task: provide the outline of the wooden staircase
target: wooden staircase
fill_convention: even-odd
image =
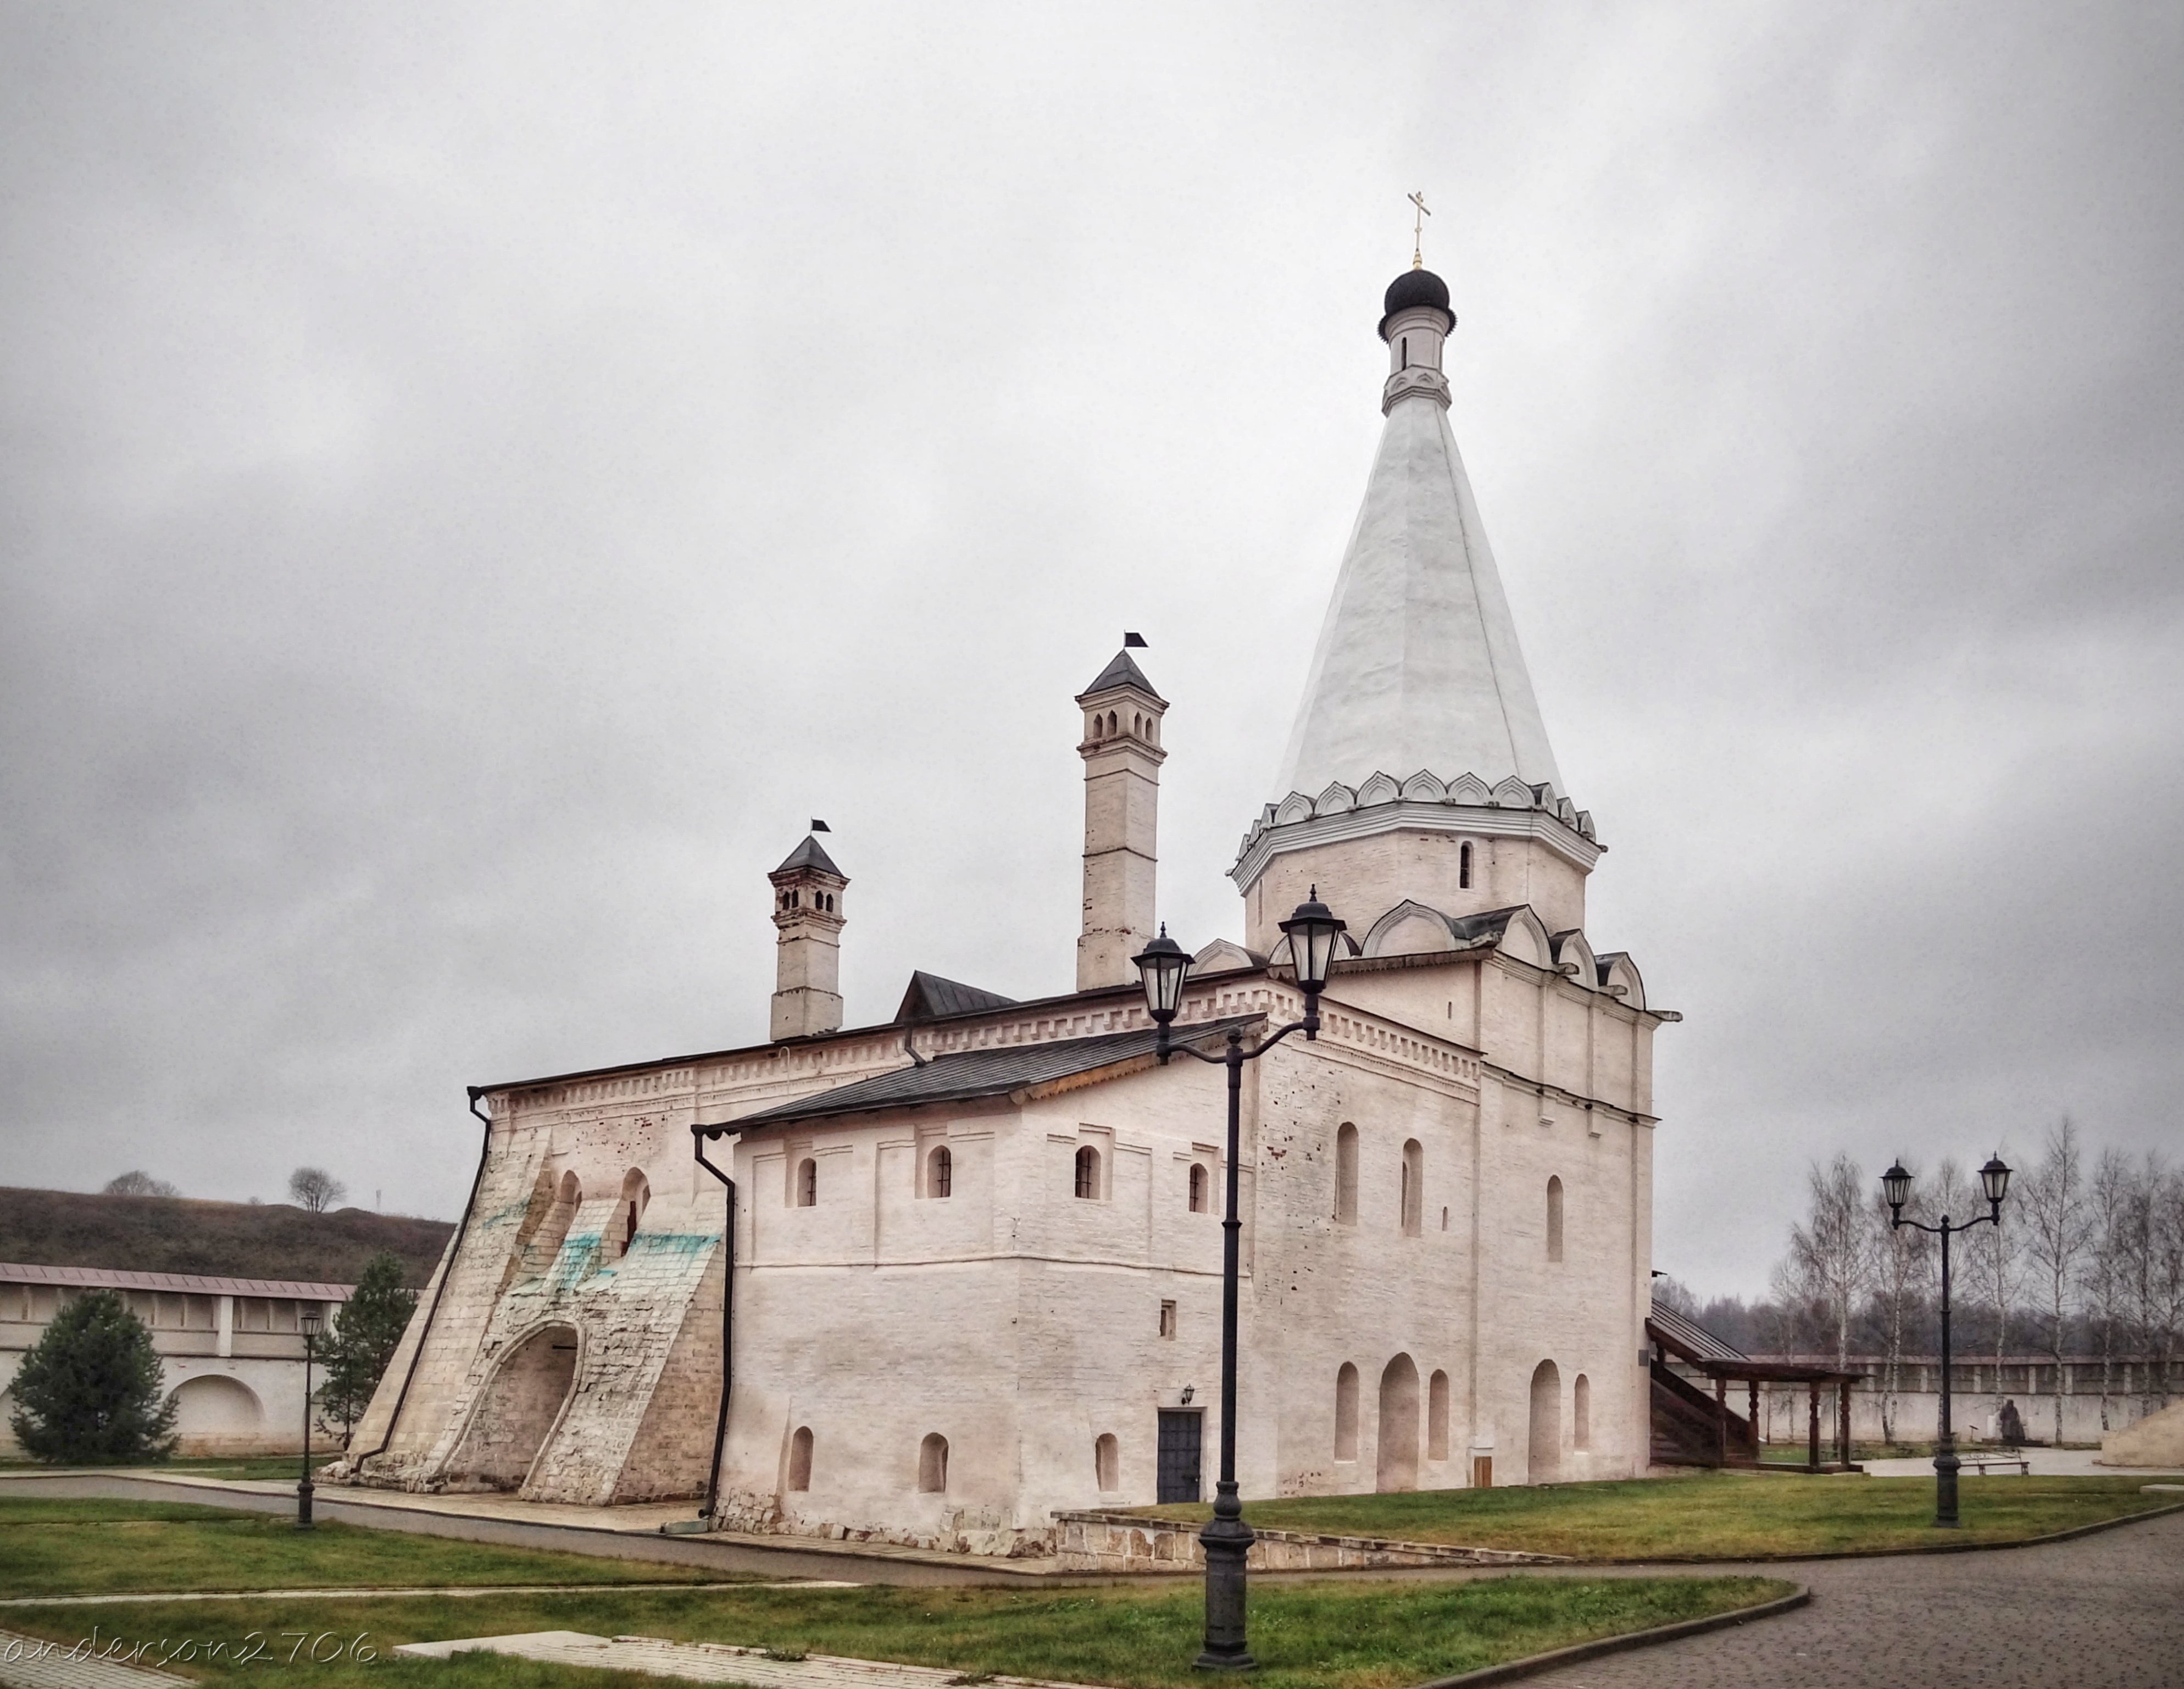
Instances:
[[[1673,1371],[1658,1355],[1651,1364],[1651,1458],[1653,1464],[1719,1467],[1727,1464],[1757,1464],[1758,1442],[1750,1422]]]

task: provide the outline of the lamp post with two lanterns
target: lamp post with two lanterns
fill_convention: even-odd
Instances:
[[[1941,1359],[1939,1444],[1934,1463],[1936,1476],[1936,1527],[1958,1528],[1958,1474],[1961,1465],[1955,1451],[1952,1419],[1951,1375],[1952,1371],[1950,1239],[1981,1224],[1999,1224],[2000,1204],[2005,1197],[2012,1170],[1995,1155],[1979,1170],[1989,1212],[1958,1224],[1945,1213],[1936,1225],[1904,1218],[1902,1211],[1910,1195],[1913,1176],[1898,1161],[1882,1175],[1885,1198],[1892,1211],[1892,1228],[1907,1224],[1939,1238],[1941,1248],[1941,1292],[1940,1312]]]
[[[1281,928],[1290,942],[1297,983],[1304,995],[1303,1017],[1245,1050],[1241,1027],[1229,1029],[1223,1054],[1214,1056],[1171,1041],[1170,1028],[1179,1009],[1191,959],[1162,929],[1134,960],[1140,973],[1150,1014],[1157,1028],[1156,1055],[1163,1066],[1178,1052],[1227,1070],[1227,1118],[1222,1331],[1220,1464],[1213,1517],[1199,1537],[1206,1555],[1206,1609],[1203,1649],[1195,1664],[1202,1668],[1247,1670],[1255,1664],[1247,1646],[1245,1560],[1255,1535],[1244,1521],[1235,1471],[1237,1348],[1240,1228],[1239,1183],[1241,1079],[1245,1062],[1259,1058],[1293,1032],[1314,1041],[1319,1028],[1318,1001],[1345,923],[1318,900],[1316,886]]]

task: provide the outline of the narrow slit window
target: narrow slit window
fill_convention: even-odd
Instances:
[[[1194,1162],[1189,1169],[1188,1181],[1189,1210],[1194,1212],[1202,1212],[1206,1211],[1206,1170],[1202,1164]]]
[[[1076,1151],[1074,1167],[1074,1195],[1078,1199],[1096,1200],[1099,1195],[1099,1156],[1097,1151],[1088,1146]]]
[[[952,1196],[952,1153],[945,1146],[934,1148],[928,1157],[928,1195],[933,1198],[944,1199]]]
[[[1162,1300],[1159,1305],[1159,1335],[1164,1339],[1173,1339],[1178,1334],[1178,1303],[1173,1300]]]
[[[1546,1197],[1546,1239],[1547,1257],[1551,1263],[1560,1263],[1563,1260],[1564,1241],[1564,1204],[1563,1183],[1558,1177],[1552,1177],[1548,1182]]]
[[[816,1199],[816,1161],[808,1157],[800,1163],[796,1182],[796,1206],[806,1207],[815,1207]]]

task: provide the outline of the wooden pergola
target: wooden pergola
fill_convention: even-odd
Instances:
[[[1657,1305],[1646,1322],[1646,1333],[1658,1351],[1653,1364],[1658,1395],[1663,1391],[1703,1399],[1696,1387],[1672,1371],[1662,1356],[1669,1356],[1713,1381],[1713,1448],[1702,1455],[1695,1449],[1683,1458],[1690,1463],[1758,1466],[1759,1393],[1762,1386],[1805,1385],[1808,1397],[1808,1472],[1851,1470],[1851,1388],[1864,1373],[1801,1363],[1755,1359],[1743,1354],[1685,1317]],[[1824,1390],[1834,1399],[1833,1459],[1822,1459],[1821,1401]],[[1745,1385],[1747,1412],[1741,1422],[1728,1405],[1729,1386],[1735,1381]]]

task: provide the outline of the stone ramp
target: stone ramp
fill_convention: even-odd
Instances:
[[[944,1689],[961,1681],[966,1675],[946,1668],[925,1667],[816,1654],[794,1660],[771,1656],[766,1650],[715,1643],[685,1643],[638,1636],[604,1637],[571,1631],[547,1631],[403,1645],[392,1651],[398,1656],[445,1658],[468,1651],[487,1651],[551,1664],[629,1671],[756,1689]],[[1095,1689],[1095,1686],[1070,1685],[999,1675],[980,1680],[1003,1689]]]
[[[13,1689],[168,1689],[191,1684],[192,1680],[168,1672],[103,1657],[86,1642],[73,1646],[0,1630],[0,1682]]]

